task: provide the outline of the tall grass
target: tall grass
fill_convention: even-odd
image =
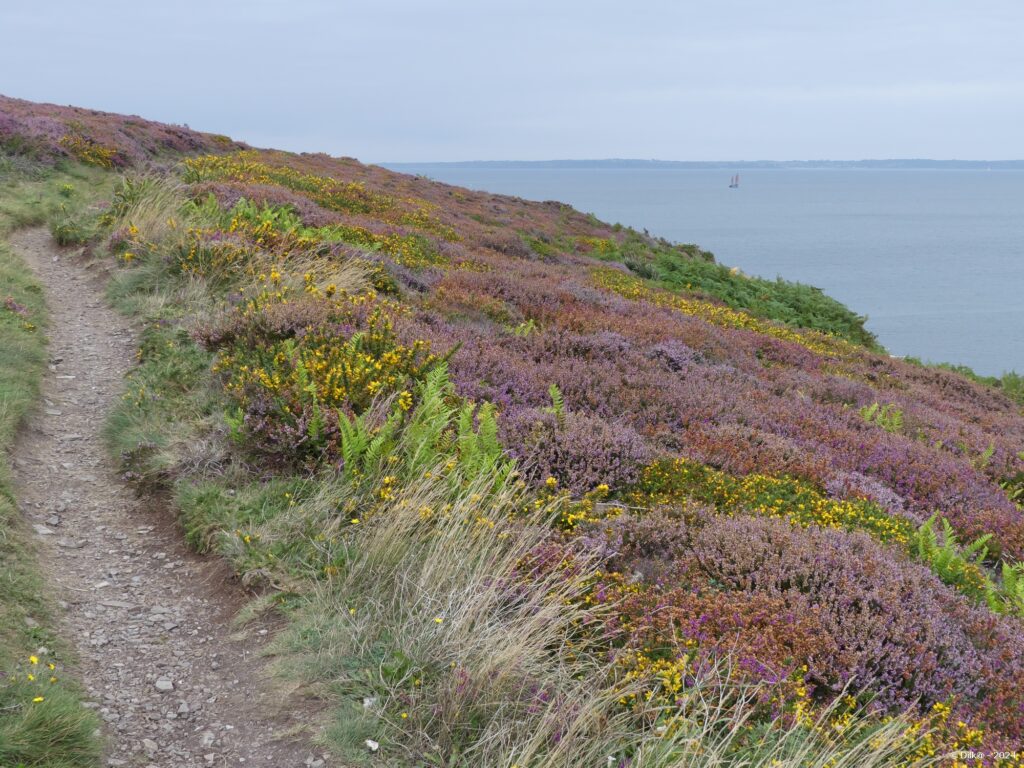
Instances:
[[[278,646],[284,668],[338,703],[326,736],[331,748],[352,764],[371,764],[383,757],[389,765],[562,768],[600,766],[883,766],[908,760],[925,765],[919,740],[899,718],[884,724],[861,717],[849,719],[841,734],[835,726],[835,709],[827,709],[813,722],[755,722],[761,691],[731,682],[727,665],[702,672],[687,688],[682,702],[670,711],[647,705],[623,706],[623,698],[657,686],[656,680],[620,681],[608,650],[595,640],[614,607],[590,608],[582,598],[599,565],[578,552],[570,559],[535,567],[551,543],[550,509],[536,509],[523,518],[509,513],[523,506],[517,490],[506,485],[483,511],[478,500],[487,491],[485,478],[465,491],[443,516],[424,516],[420,510],[441,508],[447,489],[433,480],[414,483],[352,538],[351,559],[343,575],[317,587]]]

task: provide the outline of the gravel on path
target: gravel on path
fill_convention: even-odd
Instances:
[[[304,767],[325,765],[325,757],[307,743],[307,704],[272,683],[259,650],[273,635],[273,627],[256,625],[240,632],[231,620],[247,598],[222,561],[189,552],[166,505],[140,499],[120,477],[101,440],[101,430],[135,358],[136,336],[131,322],[106,306],[101,277],[89,271],[76,252],[56,247],[46,229],[16,232],[10,242],[45,287],[50,313],[50,367],[43,386],[43,401],[19,437],[13,459],[16,494],[37,536],[43,571],[62,611],[59,630],[77,651],[76,674],[87,690],[87,705],[96,709],[104,722],[107,741],[106,767],[177,768],[217,766]]]

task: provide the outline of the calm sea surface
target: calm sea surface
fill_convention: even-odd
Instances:
[[[462,186],[536,200],[558,199],[610,222],[620,222],[678,242],[693,242],[713,252],[719,262],[765,278],[781,277],[816,285],[869,319],[868,326],[891,353],[969,365],[981,374],[1024,371],[1024,170],[750,170],[741,172],[741,188],[728,189],[729,170],[486,168],[426,164],[401,166],[399,170]]]

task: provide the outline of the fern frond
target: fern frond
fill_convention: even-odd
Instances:
[[[563,428],[565,421],[565,407],[563,394],[557,384],[552,384],[549,388],[548,392],[552,402],[551,410],[555,417],[559,428]]]

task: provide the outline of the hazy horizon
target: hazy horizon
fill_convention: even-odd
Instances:
[[[519,160],[503,158],[473,158],[461,160],[412,160],[394,161],[384,160],[372,161],[375,165],[390,166],[502,163],[527,165],[532,164],[568,163],[579,164],[593,163],[682,164],[706,165],[725,164],[770,164],[775,165],[829,163],[949,163],[992,164],[1024,163],[1024,157],[969,159],[962,158],[918,157],[830,158],[789,158],[775,159],[757,158],[751,159],[717,158],[698,160],[687,158],[669,158],[613,157],[556,157],[526,160]]]
[[[647,0],[627,6],[608,0],[490,2],[387,0],[371,4],[339,0],[293,0],[286,9],[272,0],[140,4],[123,0],[55,1],[44,4],[4,4],[0,11],[5,44],[0,50],[0,92],[16,97],[131,114],[225,134],[259,146],[351,156],[370,162],[422,162],[498,158],[523,161],[550,158],[881,158],[934,157],[970,160],[1024,157],[1024,50],[1017,39],[1024,24],[1024,5],[1014,0],[980,0],[969,5],[950,0],[839,0],[835,2],[739,0],[705,3]]]

